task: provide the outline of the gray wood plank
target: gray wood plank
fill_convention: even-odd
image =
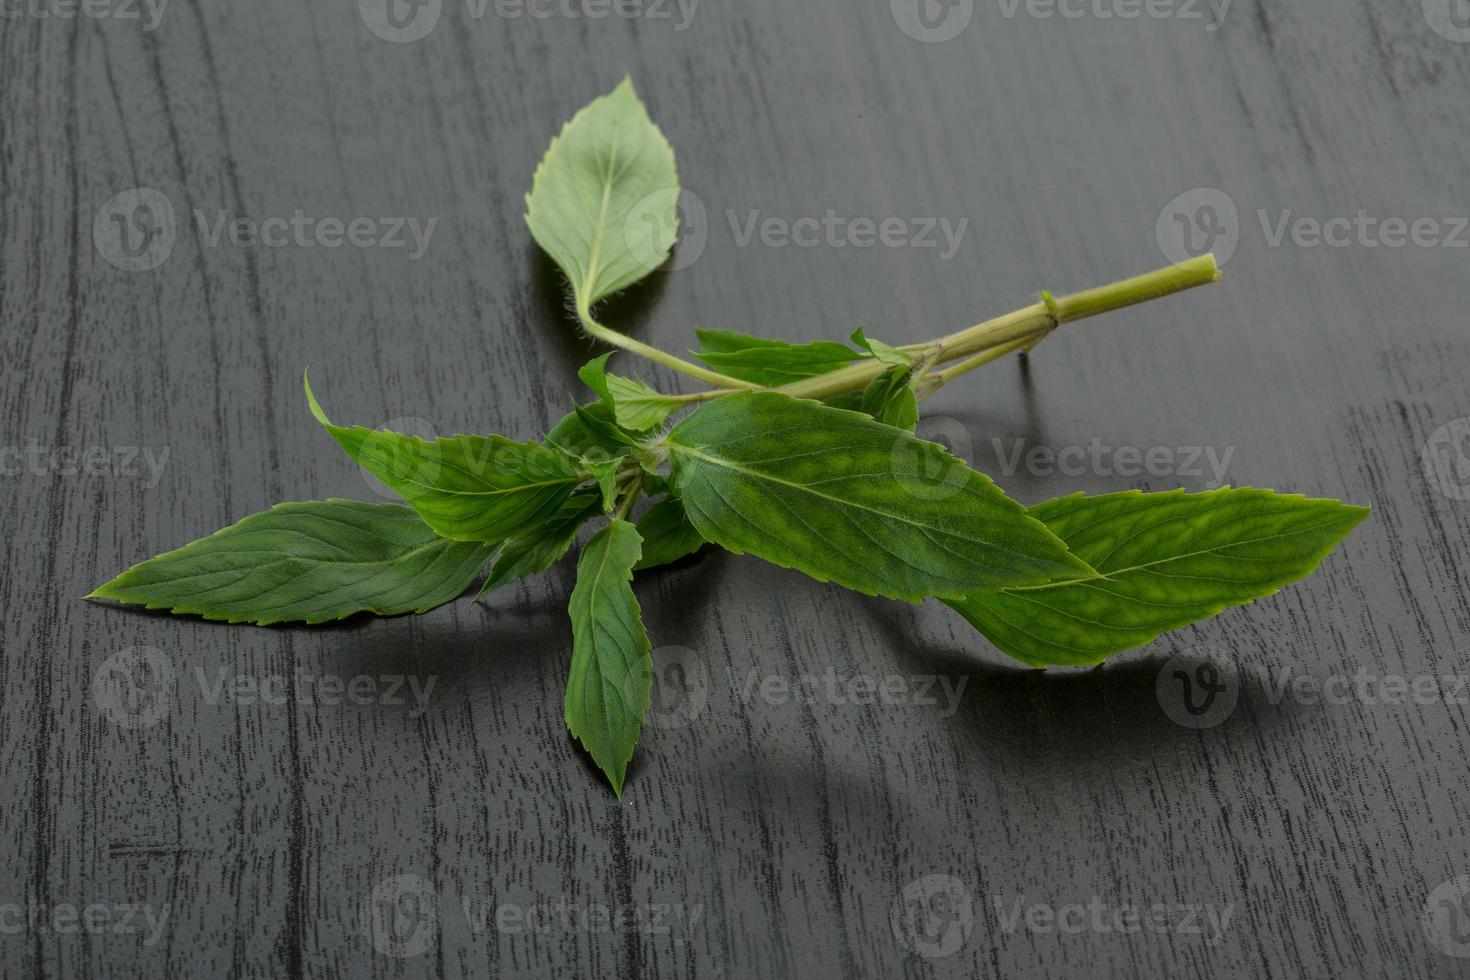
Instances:
[[[0,20],[0,445],[5,450],[0,679],[0,976],[723,976],[1470,976],[1449,932],[1422,919],[1470,867],[1466,714],[1470,502],[1420,465],[1430,437],[1470,413],[1464,248],[1272,245],[1277,222],[1302,218],[1450,219],[1467,214],[1469,44],[1457,42],[1449,3],[1228,4],[1223,19],[1099,17],[1126,3],[1064,4],[1082,17],[1032,15],[1046,6],[959,2],[969,26],[943,44],[908,37],[886,4],[752,2],[637,5],[641,18],[507,17],[448,2],[424,39],[389,44],[349,4],[170,2],[153,30],[120,16],[60,18],[39,0]],[[576,367],[595,349],[567,324],[558,279],[519,217],[534,164],[565,117],[627,73],[638,83],[704,210],[673,271],[614,306],[613,324],[673,350],[689,346],[695,324],[802,338],[841,337],[858,324],[891,341],[915,341],[1021,305],[1039,289],[1078,289],[1163,264],[1160,234],[1222,190],[1237,214],[1216,244],[1234,247],[1222,285],[1073,328],[937,397],[920,433],[944,439],[1026,502],[1080,490],[1255,484],[1373,504],[1374,515],[1311,581],[1088,671],[1020,671],[940,605],[906,607],[852,596],[748,559],[712,554],[638,580],[660,667],[661,698],[619,806],[561,727],[570,568],[411,620],[257,630],[106,609],[76,598],[126,565],[284,499],[375,494],[309,419],[297,382],[304,367],[338,418],[535,437],[577,397]],[[426,248],[243,248],[211,240],[196,219],[292,217],[434,219]],[[943,219],[959,240],[930,247],[778,247],[742,239],[750,220],[820,218]],[[141,186],[173,207],[168,258],[147,272],[115,268],[93,237],[108,200]],[[1196,732],[1170,721],[1157,688],[1174,655],[1224,664],[1238,704],[1224,722]],[[1279,695],[1284,680],[1398,676],[1440,684],[1429,704]],[[1030,451],[1094,450],[1103,462],[1073,474],[1023,462]],[[1114,914],[1163,904],[1168,929],[1119,933]],[[1162,452],[1154,472],[1118,473],[1119,448]],[[851,680],[889,681],[893,703],[853,703]],[[1227,918],[1216,936],[1182,929],[1186,908]],[[401,913],[396,935],[372,927],[385,908]],[[92,449],[77,473],[50,466]]]

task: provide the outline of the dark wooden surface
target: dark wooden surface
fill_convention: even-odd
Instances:
[[[1466,697],[1419,705],[1273,696],[1278,677],[1464,676],[1470,656],[1470,504],[1420,468],[1430,434],[1470,413],[1470,250],[1272,245],[1258,216],[1446,218],[1470,212],[1470,46],[1436,31],[1418,0],[1296,4],[1235,0],[1217,31],[1194,19],[1041,18],[985,0],[953,41],[922,44],[900,30],[887,2],[705,0],[683,30],[671,19],[474,18],[456,1],[422,41],[388,44],[348,2],[173,0],[153,31],[135,20],[39,18],[30,5],[0,22],[0,399],[5,461],[0,616],[0,973],[7,977],[555,976],[1470,977],[1470,961],[1443,950],[1448,919],[1422,920],[1433,890],[1470,869]],[[645,734],[621,806],[566,736],[561,719],[570,569],[424,616],[327,628],[245,629],[108,609],[77,598],[123,567],[284,499],[374,495],[305,412],[302,367],[338,418],[535,437],[578,396],[575,367],[594,350],[566,324],[556,279],[520,221],[532,169],[560,122],[627,72],[636,80],[708,215],[680,252],[699,259],[617,304],[611,323],[676,350],[699,324],[804,338],[843,336],[859,323],[888,340],[913,342],[1025,304],[1037,289],[1077,289],[1162,265],[1159,216],[1176,194],[1219,187],[1238,207],[1237,246],[1220,286],[1081,325],[943,392],[925,424],[1026,502],[1080,490],[1209,485],[1181,453],[1155,474],[1003,472],[1014,446],[1206,447],[1230,456],[1228,480],[1373,504],[1374,516],[1307,582],[1087,671],[1025,672],[944,609],[865,600],[750,560],[715,555],[639,579],[666,709]],[[439,218],[428,249],[211,247],[192,215],[286,216]],[[739,246],[728,218],[825,216],[969,219],[960,249]],[[151,272],[115,268],[94,241],[94,218],[117,193],[156,188],[175,208],[173,252]],[[1016,908],[1195,906],[1231,915],[1218,941],[1179,928],[1124,934],[1075,917],[1066,931],[1013,923]],[[1224,722],[1198,731],[1171,722],[1155,683],[1172,655],[1218,663],[1239,702]],[[780,697],[777,684],[828,674],[921,689],[934,676],[962,693],[955,705]],[[285,681],[286,704],[216,690],[220,676]],[[394,676],[433,686],[422,713],[392,690]],[[316,679],[376,678],[346,705]],[[934,874],[964,889],[948,931]],[[656,928],[606,928],[600,913],[657,917]],[[168,456],[156,483],[126,447]],[[374,928],[380,901],[397,902],[400,932]],[[516,909],[538,909],[540,932],[514,931]],[[117,700],[119,669],[131,667],[137,698]],[[64,452],[94,449],[91,466],[70,473]],[[104,907],[79,927],[66,908]]]

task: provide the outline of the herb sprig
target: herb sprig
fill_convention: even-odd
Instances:
[[[1063,324],[1219,280],[1211,255],[1072,296],[1053,297],[931,342],[894,346],[856,331],[847,342],[794,343],[722,330],[698,330],[697,364],[599,324],[597,304],[639,281],[664,262],[676,240],[679,185],[673,152],[627,80],[576,114],[550,143],[526,200],[528,227],[567,277],[576,317],[588,335],[710,386],[673,394],[608,370],[606,353],[578,372],[597,399],[575,408],[538,442],[516,442],[498,435],[460,435],[432,440],[332,422],[306,383],[310,412],[346,454],[404,498],[404,505],[332,499],[282,504],[126,571],[87,597],[237,623],[327,622],[360,613],[421,613],[455,599],[484,574],[482,593],[547,569],[566,555],[587,523],[604,521],[581,548],[570,606],[573,642],[564,708],[567,728],[586,748],[619,796],[649,703],[652,681],[651,646],[631,584],[634,573],[685,558],[710,543],[870,595],[912,602],[935,597],[957,611],[999,649],[1029,666],[1090,665],[1177,628],[1271,593],[1307,575],[1368,513],[1366,508],[1252,488],[1069,496],[1026,509],[942,447],[914,436],[920,402],[957,377],[1013,352],[1028,351]]]

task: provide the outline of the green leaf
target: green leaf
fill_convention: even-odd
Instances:
[[[713,401],[684,419],[667,437],[674,488],[700,536],[733,552],[750,554],[862,592],[917,602],[927,596],[961,597],[984,589],[1071,579],[1088,571],[1047,528],[978,473],[935,445],[861,415],[770,392],[742,392]]]
[[[863,328],[859,327],[851,336],[851,341],[866,350],[875,358],[881,362],[891,366],[908,368],[913,365],[913,360],[895,347],[878,340],[866,338]]]
[[[705,542],[690,522],[683,506],[677,498],[670,497],[651,506],[637,522],[637,529],[643,540],[642,557],[636,567],[639,571],[672,563],[690,555],[702,548]]]
[[[616,424],[615,416],[609,420],[604,414],[594,414],[588,406],[578,406],[575,412],[587,427],[597,433],[600,439],[624,448],[639,448],[639,442]],[[606,403],[598,403],[602,408],[607,409]]]
[[[562,452],[533,443],[517,443],[499,436],[460,435],[429,441],[388,431],[334,425],[324,412],[306,382],[306,393],[313,415],[351,457],[409,503],[426,524],[441,535],[456,540],[493,542],[525,532],[551,519],[576,486],[588,477]]]
[[[626,772],[649,704],[652,681],[651,645],[641,620],[641,611],[630,584],[634,567],[640,559],[641,545],[639,533],[632,524],[616,519],[587,542],[579,559],[576,584],[569,605],[573,628],[574,645],[565,701],[565,719],[569,732],[583,743],[620,798]]]
[[[861,354],[840,343],[823,341],[801,344],[755,337],[738,332],[722,330],[695,329],[702,347],[694,355],[711,367],[729,376],[757,384],[773,387],[836,370],[859,358]]]
[[[295,621],[322,623],[365,611],[383,616],[426,611],[450,601],[463,593],[493,554],[493,546],[451,541],[438,536],[406,506],[330,499],[321,501],[282,503],[190,544],[134,566],[87,596],[234,623],[270,624]]]
[[[1092,565],[1099,575],[1035,588],[1007,589],[948,602],[1002,651],[1032,666],[1097,664],[1111,654],[1147,643],[1162,633],[1214,615],[1227,607],[1249,603],[1309,574],[1369,512],[1367,508],[1250,488],[1224,489],[1198,494],[1125,492],[1092,497],[1072,495],[1030,509],[1067,543],[1078,557]]]
[[[844,392],[821,399],[822,403],[830,407],[859,412],[863,411],[864,389]]]
[[[650,470],[646,463],[642,475],[642,493],[649,497],[657,497],[671,493],[671,489],[666,479],[657,473]]]
[[[555,425],[544,437],[545,444],[559,449],[573,458],[609,459],[626,453],[629,448],[637,445],[635,440],[619,429],[614,422],[612,410],[602,401],[578,406]]]
[[[869,384],[864,390],[860,409],[882,423],[914,432],[919,416],[917,397],[911,383],[913,369],[911,365],[892,368]]]
[[[580,491],[565,502],[554,519],[529,534],[509,539],[502,546],[477,598],[494,589],[548,569],[566,554],[582,524],[602,511],[601,494]]]
[[[578,378],[598,396],[604,405],[611,409],[613,402],[607,383],[606,365],[613,352],[607,352],[582,365],[578,370]]]
[[[579,111],[552,141],[535,174],[532,190],[526,197],[526,222],[539,245],[553,258],[569,280],[579,312],[585,312],[601,300],[641,280],[664,261],[677,236],[679,184],[673,150],[654,124],[628,78],[616,88]]]
[[[638,432],[645,431],[659,425],[685,403],[661,393],[643,383],[606,372],[605,366],[610,353],[586,363],[578,372],[582,381],[603,399],[603,403],[611,408],[618,426]]]
[[[577,467],[587,472],[601,490],[604,508],[609,511],[613,508],[617,473],[628,456],[629,450],[637,448],[637,443],[611,420],[611,410],[605,401],[589,406],[577,406],[571,415],[561,421],[546,437],[546,442],[575,458]],[[602,387],[603,375],[600,369],[607,355],[583,367],[581,374],[590,374]]]
[[[627,429],[642,432],[660,425],[684,404],[661,393],[639,381],[608,374],[606,378],[608,391],[613,401],[615,416],[619,425]]]

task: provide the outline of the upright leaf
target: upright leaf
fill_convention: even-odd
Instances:
[[[452,541],[438,536],[406,506],[331,499],[320,501],[283,503],[194,542],[134,566],[87,596],[234,623],[270,624],[295,621],[320,623],[362,612],[390,615],[426,611],[460,596],[491,557],[494,546]]]
[[[829,372],[845,366],[860,357],[859,353],[840,343],[824,341],[801,344],[757,337],[728,330],[696,329],[702,348],[694,354],[711,367],[729,376],[761,385],[773,387]]]
[[[693,554],[705,544],[704,540],[690,522],[681,502],[677,498],[669,497],[652,505],[637,522],[637,529],[643,540],[642,557],[636,567],[639,571],[668,564]]]
[[[573,628],[574,646],[565,700],[565,719],[569,732],[583,743],[620,798],[626,773],[649,703],[652,681],[651,645],[641,620],[641,611],[630,585],[634,567],[640,559],[641,540],[633,525],[616,519],[587,542],[579,559],[576,584],[569,605]]]
[[[868,385],[864,390],[860,405],[862,411],[883,423],[912,432],[916,427],[919,415],[918,402],[911,381],[913,370],[911,365],[891,368]]]
[[[612,409],[612,399],[607,384],[607,376],[606,365],[613,352],[607,352],[582,365],[578,370],[578,378],[597,395],[608,409]]]
[[[714,400],[682,421],[667,437],[674,487],[699,535],[734,552],[756,556],[865,593],[913,601],[929,596],[960,597],[983,589],[1066,580],[1088,572],[1055,535],[982,476],[937,446],[859,414],[771,392],[744,392]]]
[[[664,261],[677,236],[679,186],[673,150],[654,124],[628,78],[616,88],[579,111],[554,139],[536,171],[531,192],[526,197],[526,221],[538,244],[555,260],[570,282],[578,309],[585,312],[602,299],[637,282]]]
[[[874,358],[889,366],[907,368],[912,366],[914,361],[897,348],[882,341],[866,337],[864,329],[859,326],[851,336],[852,342],[868,351]]]
[[[1010,588],[947,601],[1001,650],[1032,666],[1097,663],[1114,653],[1149,642],[1159,634],[1214,615],[1228,607],[1266,596],[1311,573],[1326,555],[1368,514],[1367,508],[1249,488],[1223,489],[1200,494],[1127,492],[1091,497],[1072,495],[1030,509],[1101,575],[1030,588]]]
[[[384,430],[334,425],[323,411],[307,383],[306,394],[315,417],[348,455],[410,503],[423,521],[441,535],[455,540],[492,542],[523,533],[551,519],[576,486],[587,477],[566,454],[534,443],[517,443],[499,436],[460,435],[429,441]]]

